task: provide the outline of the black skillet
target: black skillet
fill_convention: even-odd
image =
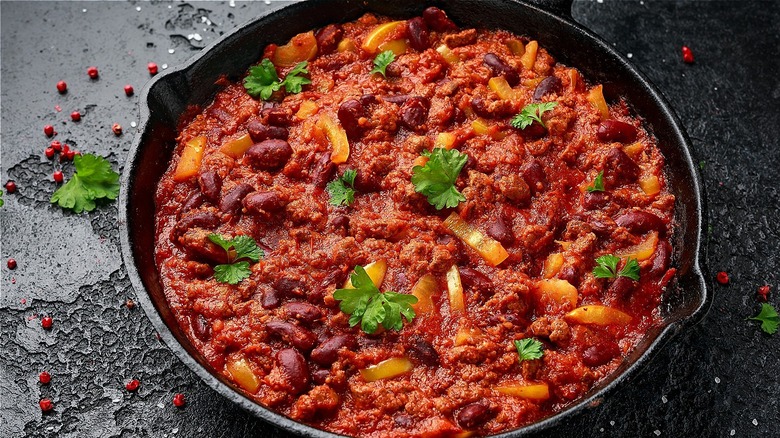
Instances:
[[[701,270],[703,256],[700,251],[704,204],[700,179],[690,153],[689,141],[674,113],[648,80],[598,36],[574,22],[570,15],[572,0],[483,1],[459,0],[421,2],[416,0],[314,0],[294,4],[259,17],[227,34],[183,65],[157,76],[141,94],[141,126],[129,154],[121,180],[120,211],[122,254],[131,280],[144,310],[165,342],[181,360],[213,389],[263,420],[303,436],[324,437],[335,435],[298,423],[265,408],[247,398],[229,381],[212,373],[204,358],[190,343],[178,325],[167,304],[154,259],[154,193],[158,182],[167,167],[175,142],[177,124],[188,105],[206,105],[220,88],[215,82],[223,74],[234,80],[239,79],[249,66],[260,59],[267,43],[283,44],[293,35],[334,22],[351,21],[368,11],[400,18],[418,16],[426,6],[440,6],[461,27],[501,28],[536,39],[560,62],[580,69],[591,83],[602,83],[607,100],[625,99],[655,137],[665,157],[669,189],[676,197],[673,265],[678,268],[678,275],[666,291],[662,305],[664,325],[652,331],[611,378],[592,390],[579,402],[540,422],[499,435],[505,437],[519,437],[546,429],[598,402],[612,389],[630,379],[668,339],[701,319],[708,310],[712,297],[706,288]]]

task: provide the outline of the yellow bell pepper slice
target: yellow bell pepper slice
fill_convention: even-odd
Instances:
[[[372,262],[364,266],[366,273],[371,279],[374,284],[377,288],[380,288],[386,274],[387,270],[387,263],[383,258],[374,262]],[[343,287],[345,289],[354,289],[354,286],[352,285],[351,278],[348,278]]]
[[[478,252],[485,261],[492,266],[496,266],[508,258],[509,255],[500,243],[474,228],[460,217],[456,212],[452,212],[448,218],[444,221],[444,225],[448,228],[467,245]]]
[[[530,400],[536,400],[540,401],[550,399],[549,386],[545,383],[538,383],[536,384],[528,384],[524,385],[514,384],[506,384],[497,386],[496,389],[499,393]]]
[[[416,284],[413,287],[411,292],[418,300],[412,307],[418,316],[424,314],[433,312],[434,308],[434,304],[432,298],[438,291],[438,286],[435,278],[431,274],[426,274],[418,280]]]
[[[379,50],[379,46],[387,40],[388,36],[400,26],[404,24],[404,21],[394,21],[379,25],[368,35],[361,46],[363,50],[371,54],[377,53]]]
[[[578,290],[566,280],[560,279],[544,279],[537,282],[535,286],[535,291],[540,300],[548,300],[563,305],[569,304],[572,308],[576,306],[578,298]]]
[[[404,54],[407,50],[407,45],[406,40],[402,39],[387,41],[379,45],[378,52],[390,51],[397,56]]]
[[[564,261],[564,256],[560,253],[550,253],[544,263],[542,275],[545,279],[549,279],[555,276],[560,270]]]
[[[636,245],[616,251],[615,255],[619,257],[628,259],[632,258],[641,261],[649,259],[655,252],[658,242],[658,233],[654,231],[647,235],[644,241]]]
[[[587,99],[591,104],[595,108],[596,108],[600,115],[602,120],[605,120],[609,118],[609,109],[604,97],[603,92],[603,85],[599,85],[592,88],[587,95]]]
[[[452,312],[465,312],[465,302],[462,283],[458,269],[456,265],[453,265],[448,271],[446,275],[449,301]]]
[[[396,358],[391,358],[370,366],[364,369],[360,369],[359,371],[363,379],[368,382],[393,378],[411,371],[414,367],[413,363],[406,357],[398,357]]]
[[[238,358],[232,358],[228,360],[225,366],[226,369],[235,382],[244,389],[251,393],[255,393],[258,389],[260,384],[259,380],[252,370],[246,358],[242,357]]]
[[[236,159],[241,158],[244,154],[254,143],[248,133],[237,138],[231,139],[227,141],[220,147],[220,151],[225,154],[231,157]]]
[[[308,32],[299,34],[295,36],[285,45],[277,47],[272,57],[273,64],[278,67],[290,67],[294,66],[300,62],[311,60],[316,56],[318,49],[317,42],[312,30]]]
[[[661,189],[660,182],[657,176],[653,175],[648,175],[650,176],[643,177],[639,179],[638,183],[641,188],[645,193],[645,194],[650,196],[655,195],[659,193]]]
[[[526,70],[532,70],[535,63],[537,57],[538,47],[538,42],[534,40],[529,42],[525,47],[525,51],[521,57],[521,62]]]
[[[318,125],[325,133],[332,146],[331,161],[336,164],[340,164],[346,162],[349,156],[350,148],[345,130],[330,117],[326,114],[322,114],[318,121]]]
[[[184,181],[196,175],[199,171],[206,144],[206,137],[202,136],[198,136],[188,141],[185,145],[180,159],[178,163],[173,177],[175,181],[180,182]]]
[[[582,324],[586,324],[603,326],[616,325],[626,325],[632,320],[631,316],[619,310],[609,307],[601,305],[585,305],[568,312],[564,317],[567,321]]]

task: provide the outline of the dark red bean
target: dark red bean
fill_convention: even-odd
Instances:
[[[360,101],[363,106],[367,107],[370,105],[375,104],[379,101],[378,100],[375,95],[371,94],[366,94],[362,96],[361,95]]]
[[[282,372],[287,379],[287,382],[294,395],[298,394],[304,391],[309,384],[309,371],[304,357],[297,350],[288,348],[280,350],[276,356],[277,361]]]
[[[266,140],[273,139],[287,140],[289,134],[287,128],[276,126],[271,126],[264,124],[259,119],[254,119],[247,123],[247,131],[253,141],[258,143]]]
[[[327,383],[327,379],[330,375],[330,371],[326,369],[321,369],[311,372],[312,379],[315,384],[322,385]]]
[[[310,324],[322,318],[323,314],[319,308],[311,304],[303,302],[289,302],[284,305],[283,308],[287,316],[302,322]]]
[[[407,23],[407,27],[410,46],[417,51],[425,51],[429,46],[429,32],[424,20],[422,17],[417,17],[410,19]]]
[[[313,362],[323,366],[329,366],[337,360],[339,350],[345,347],[351,348],[355,348],[356,344],[354,336],[341,334],[343,335],[336,335],[328,339],[311,351],[310,357]]]
[[[356,99],[347,99],[339,105],[338,113],[338,117],[341,124],[350,139],[358,139],[362,134],[363,130],[359,123],[359,120],[366,117],[367,113],[366,109],[360,101]]]
[[[497,215],[495,219],[491,222],[486,231],[488,235],[498,241],[505,246],[511,246],[514,242],[515,238],[511,229],[500,215]]]
[[[343,35],[343,31],[340,25],[334,24],[330,24],[314,32],[318,48],[318,55],[326,55],[335,51],[339,42],[341,41]]]
[[[355,189],[359,192],[364,193],[379,192],[382,188],[382,178],[375,176],[366,172],[359,172],[356,176],[354,184]]]
[[[255,144],[245,153],[245,160],[254,167],[261,170],[275,170],[284,166],[292,155],[293,151],[288,142],[284,140],[276,139],[270,139]]]
[[[194,192],[184,203],[181,209],[179,214],[180,216],[185,213],[199,207],[204,201],[203,195],[199,192]]]
[[[276,290],[286,297],[300,296],[305,296],[307,289],[306,284],[301,281],[293,279],[285,278],[280,278],[275,284]]]
[[[572,285],[576,287],[579,286],[580,278],[578,270],[572,265],[567,265],[562,267],[557,276],[559,279],[568,281]]]
[[[546,176],[542,166],[535,158],[529,162],[523,165],[520,170],[524,179],[527,183],[532,193],[535,194],[543,190],[546,185]]]
[[[280,195],[274,191],[264,191],[251,193],[244,198],[242,202],[247,211],[257,214],[266,214],[281,210],[285,205]]]
[[[400,94],[402,95],[382,96],[382,100],[395,104],[400,105],[404,104],[407,100],[411,98],[413,96],[406,94]]]
[[[472,268],[466,267],[458,267],[462,282],[464,287],[477,290],[482,294],[489,294],[493,289],[493,283],[487,276]]]
[[[273,309],[278,307],[281,301],[280,296],[280,292],[274,288],[270,288],[263,291],[261,302],[261,306],[265,309]]]
[[[604,120],[599,126],[597,132],[597,137],[604,142],[612,142],[629,143],[635,141],[637,137],[637,130],[633,125],[623,122],[615,120]]]
[[[594,210],[602,208],[608,203],[609,199],[609,195],[605,192],[601,191],[595,192],[585,192],[583,199],[583,206],[588,210]]]
[[[554,76],[549,76],[540,82],[535,89],[533,96],[533,100],[538,101],[544,96],[550,93],[559,92],[562,86],[562,82],[558,77]]]
[[[457,415],[457,421],[460,426],[466,429],[473,429],[483,424],[495,416],[495,412],[490,407],[480,403],[471,403],[463,408]]]
[[[627,298],[631,293],[638,286],[638,282],[635,281],[627,277],[620,276],[611,283],[609,287],[609,295],[621,298]]]
[[[304,351],[308,351],[314,346],[317,341],[317,338],[315,334],[306,329],[285,321],[270,321],[266,323],[267,331],[280,337],[286,342],[294,347]]]
[[[640,169],[622,149],[618,148],[614,148],[607,154],[604,165],[604,178],[608,186],[613,187],[636,181],[639,175]]]
[[[319,188],[324,189],[328,183],[334,178],[337,168],[337,167],[332,161],[330,151],[322,154],[315,164],[315,167],[313,168],[311,173],[314,186]]]
[[[222,186],[222,179],[218,173],[214,171],[207,171],[200,174],[198,179],[201,191],[206,198],[212,202],[216,202],[220,194]]]
[[[293,114],[291,109],[286,107],[274,107],[264,111],[267,113],[267,119],[269,124],[275,126],[287,126],[291,124]]]
[[[587,348],[583,352],[582,360],[585,365],[593,367],[602,365],[609,362],[620,354],[620,348],[615,342],[608,340],[602,340],[600,343]]]
[[[245,183],[241,183],[230,190],[219,200],[219,207],[222,212],[229,214],[236,214],[240,212],[243,199],[250,193],[254,191],[254,188],[250,185]]]
[[[331,223],[333,227],[339,229],[343,228],[344,229],[348,229],[349,227],[350,220],[348,216],[346,215],[337,215],[332,219]]]
[[[320,288],[327,288],[332,285],[340,285],[345,282],[347,277],[347,273],[339,269],[338,269],[329,273],[320,283]]]
[[[533,123],[520,131],[523,137],[530,140],[535,140],[544,137],[548,132],[546,128],[538,122],[534,121]]]
[[[671,256],[670,248],[668,243],[662,241],[658,243],[653,260],[651,268],[648,274],[652,276],[661,276],[667,271]]]
[[[518,84],[520,79],[519,75],[516,70],[493,53],[487,53],[483,58],[484,64],[488,66],[495,76],[503,76],[511,87]]]
[[[192,329],[193,332],[198,339],[204,342],[206,342],[210,339],[211,335],[211,326],[202,314],[191,314],[189,318]]]
[[[492,118],[495,116],[492,112],[491,114],[488,104],[484,98],[480,96],[474,96],[471,101],[471,107],[478,116],[485,118]]]
[[[428,7],[423,12],[423,18],[428,27],[438,32],[454,31],[458,29],[457,25],[449,19],[444,11],[436,7]]]
[[[401,121],[404,126],[412,130],[415,130],[421,127],[426,121],[428,116],[429,106],[427,99],[419,96],[414,96],[406,100],[400,109]]]
[[[413,359],[430,366],[435,366],[439,365],[439,355],[431,343],[419,337],[415,337],[407,342],[407,349]]]
[[[616,226],[617,225],[625,228],[634,234],[643,234],[649,231],[654,230],[661,232],[664,232],[664,223],[659,217],[651,213],[639,210],[632,210],[623,214],[615,219]]]
[[[589,224],[596,235],[600,237],[605,237],[610,235],[613,231],[615,227],[614,221],[610,218],[604,218],[600,219],[594,219],[589,222]]]
[[[174,240],[180,235],[192,228],[197,228],[214,229],[222,222],[219,216],[211,212],[200,211],[182,217],[177,223],[171,233],[171,239]]]

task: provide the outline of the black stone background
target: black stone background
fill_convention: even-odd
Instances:
[[[5,194],[6,205],[0,211],[2,271],[0,279],[0,436],[123,437],[281,437],[287,434],[254,419],[204,385],[159,341],[141,309],[127,309],[122,303],[135,296],[121,262],[115,204],[106,205],[91,213],[76,215],[48,205],[54,187],[51,172],[61,166],[69,179],[73,167],[47,161],[42,154],[49,141],[41,132],[44,124],[54,124],[60,141],[108,157],[117,169],[121,168],[135,132],[130,123],[138,120],[137,96],[125,97],[122,86],[129,83],[139,92],[150,77],[145,64],[154,60],[162,69],[181,63],[223,33],[264,11],[285,4],[209,2],[1,2],[0,6],[2,41],[2,162],[0,181],[17,180],[17,194]],[[611,436],[641,437],[780,436],[780,334],[769,336],[745,318],[757,313],[756,287],[767,283],[773,287],[769,301],[780,307],[778,276],[780,143],[780,5],[770,1],[576,1],[574,17],[612,43],[654,81],[679,114],[692,139],[705,181],[710,227],[707,243],[710,286],[717,294],[711,311],[700,325],[673,340],[634,381],[624,385],[600,404],[551,431],[547,436],[586,437]],[[691,46],[697,61],[690,66],[681,62],[681,45]],[[729,286],[716,285],[712,275],[723,268],[732,275]],[[56,410],[43,416],[38,406],[40,397],[51,397]],[[188,405],[179,410],[170,403],[173,393],[186,393]],[[130,394],[122,386],[130,378],[140,378],[141,388]],[[53,375],[50,386],[40,386],[36,375],[46,369]],[[55,318],[51,332],[40,329],[41,314]],[[90,80],[85,71],[90,64],[100,67],[100,80]],[[54,86],[61,78],[69,84],[69,93],[60,96]],[[16,257],[20,266],[12,272],[5,267],[5,258]],[[77,108],[84,114],[81,123],[70,122],[69,113]],[[118,138],[109,129],[117,121],[126,132]],[[202,41],[187,36],[198,33]]]

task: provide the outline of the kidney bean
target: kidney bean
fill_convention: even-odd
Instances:
[[[320,156],[311,172],[313,185],[319,188],[324,189],[328,183],[332,180],[338,167],[331,161],[331,154],[327,152],[320,155]]]
[[[557,92],[561,89],[562,83],[558,77],[554,76],[549,76],[540,82],[535,89],[533,96],[533,101],[539,101],[545,95],[550,93]]]
[[[319,55],[325,55],[335,51],[339,42],[341,41],[343,35],[343,31],[340,25],[334,24],[329,24],[315,32],[315,38],[317,43]]]
[[[572,286],[578,287],[580,282],[579,271],[572,265],[567,265],[562,267],[557,276],[559,279],[568,281]]]
[[[365,193],[376,192],[380,191],[381,189],[382,178],[378,176],[365,172],[359,172],[356,176],[354,183],[354,188],[359,192]]]
[[[292,121],[292,110],[287,107],[273,107],[269,109],[264,111],[266,113],[268,122],[270,125],[277,126],[288,126]]]
[[[489,67],[495,76],[503,76],[510,86],[514,86],[518,84],[520,79],[519,75],[516,70],[493,53],[487,53],[483,58],[483,63]]]
[[[251,193],[243,199],[243,204],[248,212],[263,214],[278,211],[283,208],[285,204],[277,192],[273,191],[260,191],[258,192]]]
[[[620,348],[615,342],[608,340],[602,340],[600,343],[587,348],[583,352],[582,359],[584,364],[592,367],[599,366],[607,363],[620,354]]]
[[[493,118],[494,114],[490,112],[488,104],[483,97],[477,96],[472,98],[471,103],[471,107],[478,116],[485,118]]]
[[[536,158],[529,162],[523,165],[520,170],[524,179],[528,185],[532,193],[535,194],[540,191],[544,190],[547,181],[543,168]]]
[[[222,179],[216,171],[207,171],[200,174],[198,181],[203,194],[209,201],[215,202],[219,197],[222,186]]]
[[[378,100],[376,96],[372,94],[365,94],[360,97],[360,102],[363,106],[367,108],[370,105],[378,103]]]
[[[423,51],[429,47],[429,32],[424,20],[422,17],[416,17],[411,19],[407,22],[407,26],[409,41],[412,48],[418,51]]]
[[[616,224],[627,229],[634,234],[642,234],[652,230],[656,230],[662,233],[665,231],[663,221],[657,216],[651,213],[639,210],[631,210],[614,219]]]
[[[670,261],[671,253],[670,248],[668,243],[664,242],[659,242],[653,260],[651,268],[648,274],[652,276],[659,276],[663,275],[666,271],[668,267]]]
[[[316,384],[321,385],[326,384],[327,380],[327,379],[330,375],[330,371],[325,369],[318,369],[320,370],[316,370],[311,373],[312,379]]]
[[[511,246],[514,242],[515,239],[511,229],[499,214],[490,224],[486,230],[487,234],[505,246]]]
[[[462,282],[464,287],[475,289],[484,294],[493,290],[493,283],[487,276],[472,268],[466,267],[458,267]]]
[[[599,209],[605,206],[609,200],[609,195],[605,192],[599,191],[597,192],[585,192],[583,199],[583,206],[588,210],[592,210]]]
[[[530,125],[520,131],[523,137],[530,140],[534,140],[539,139],[543,137],[548,133],[547,129],[543,125],[536,121],[535,121]]]
[[[245,160],[255,168],[263,170],[275,170],[285,165],[293,153],[292,149],[287,141],[278,139],[272,139],[270,140],[265,140],[250,147],[245,154]]]
[[[438,32],[454,31],[458,29],[457,25],[449,19],[444,11],[434,6],[426,8],[423,12],[423,18],[428,27]]]
[[[250,184],[242,183],[233,188],[219,200],[219,207],[222,212],[229,214],[236,214],[240,211],[244,197],[255,190]]]
[[[270,321],[266,323],[267,331],[280,337],[286,342],[294,347],[304,351],[308,351],[314,346],[317,341],[316,335],[308,330],[288,322],[280,321]]]
[[[473,429],[483,424],[495,416],[495,412],[490,407],[480,403],[471,403],[463,408],[457,415],[456,419],[460,426],[466,429]]]
[[[192,228],[196,228],[215,229],[221,222],[220,217],[214,213],[210,212],[199,211],[185,216],[178,221],[171,233],[171,240],[176,241],[181,234]]]
[[[356,99],[347,99],[339,105],[338,113],[338,117],[341,124],[350,139],[355,139],[360,137],[363,130],[359,123],[360,118],[366,117],[367,113],[366,109],[360,101]]]
[[[208,322],[203,315],[199,314],[191,314],[189,318],[193,333],[198,339],[204,342],[209,341],[211,334],[211,327]]]
[[[261,302],[261,306],[265,309],[273,309],[279,306],[281,300],[279,291],[273,288],[271,288],[263,291]]]
[[[179,214],[180,216],[185,213],[198,207],[204,202],[204,198],[200,192],[195,192],[186,200],[180,210]]]
[[[320,288],[327,288],[332,285],[340,285],[344,283],[347,277],[347,273],[339,269],[336,269],[328,274],[320,283]]]
[[[271,126],[264,124],[259,119],[254,119],[247,123],[247,130],[250,137],[254,142],[260,142],[271,139],[276,139],[287,140],[289,134],[287,128],[276,126]]]
[[[323,342],[313,350],[311,351],[310,356],[311,360],[316,363],[323,366],[329,366],[337,360],[339,350],[344,347],[355,348],[356,344],[355,338],[351,335],[341,334],[343,335],[336,335]]]
[[[304,296],[306,292],[307,288],[305,284],[301,281],[287,278],[280,278],[275,284],[275,289],[279,292],[285,297],[298,296]]]
[[[284,305],[283,308],[287,316],[305,323],[310,324],[322,318],[323,315],[321,310],[317,307],[311,304],[303,302],[289,302]]]
[[[616,279],[610,284],[609,289],[609,293],[613,296],[625,298],[637,287],[638,283],[630,278],[621,276]]]
[[[439,364],[439,355],[431,343],[419,337],[415,337],[407,342],[407,348],[411,356],[418,361],[426,365],[435,366]]]
[[[426,122],[429,109],[428,101],[424,97],[414,96],[406,100],[402,106],[400,112],[402,124],[408,128],[413,130],[417,129]]]
[[[279,351],[276,356],[277,361],[283,373],[287,378],[287,382],[292,390],[294,395],[296,395],[304,391],[309,384],[309,370],[304,357],[295,349],[287,348]]]
[[[600,237],[605,237],[610,235],[614,229],[615,225],[614,221],[610,218],[604,219],[594,219],[589,222],[589,224],[596,235]]]
[[[400,94],[402,95],[383,96],[381,97],[384,101],[399,105],[401,105],[405,103],[408,99],[412,97],[411,95],[405,94]]]
[[[613,148],[606,156],[604,167],[604,178],[609,186],[618,186],[622,184],[631,183],[637,180],[640,170],[639,168],[623,150],[619,148]]]
[[[637,134],[637,130],[634,126],[627,123],[615,120],[604,120],[599,126],[597,132],[597,137],[604,142],[613,142],[628,143],[636,140]]]
[[[348,229],[350,221],[348,216],[346,215],[337,215],[332,219],[331,224],[332,224],[334,228],[339,228]]]

